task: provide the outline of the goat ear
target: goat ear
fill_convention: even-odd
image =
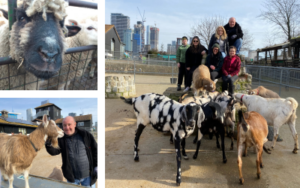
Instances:
[[[201,107],[200,106],[198,114],[197,123],[198,128],[202,127],[201,126],[201,124],[205,119],[205,115]]]
[[[44,116],[43,114],[43,119],[42,120],[45,127],[49,126],[48,125],[48,121],[46,113]]]
[[[66,26],[68,30],[68,37],[70,37],[74,36],[80,32],[81,28],[78,26]]]
[[[8,11],[4,10],[5,9],[0,9],[1,13],[2,12],[4,17],[8,20]]]
[[[185,122],[187,121],[186,110],[186,106],[184,106],[183,110],[181,112],[182,121]]]

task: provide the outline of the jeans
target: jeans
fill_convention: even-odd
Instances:
[[[237,39],[234,43],[234,45],[237,49],[236,52],[236,54],[239,54],[239,52],[241,48],[243,40],[241,38]]]
[[[81,185],[86,187],[95,188],[95,184],[94,184],[91,186],[90,187],[91,177],[86,177],[88,178],[79,179],[81,180],[75,179],[75,182],[69,182],[69,181],[67,182],[73,184],[77,185]]]
[[[185,63],[180,63],[180,67],[178,69],[178,85],[180,86],[182,85],[183,77],[184,79],[184,84],[186,87],[187,83],[186,85],[187,77],[187,72]]]
[[[222,75],[222,73],[221,72],[213,71],[209,73],[211,74],[211,80],[214,81],[216,79],[221,77]]]
[[[233,83],[238,79],[238,75],[233,76],[229,78],[228,77],[223,75],[222,78],[223,82],[222,87],[222,92],[226,91],[224,90],[229,90],[227,91],[231,94],[234,94],[234,88],[235,90]],[[229,84],[229,89],[228,87]]]

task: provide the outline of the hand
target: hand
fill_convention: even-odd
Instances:
[[[235,39],[237,37],[236,33],[235,35],[233,35],[232,34],[231,39]]]
[[[188,70],[190,70],[190,67],[185,68]]]
[[[207,52],[204,51],[202,51],[201,54],[203,55]]]
[[[215,70],[215,66],[211,65],[210,64],[210,68],[213,70]]]
[[[180,63],[177,63],[178,68],[180,68]]]

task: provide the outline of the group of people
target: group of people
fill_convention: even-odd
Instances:
[[[182,39],[182,44],[177,50],[176,59],[177,65],[179,69],[178,78],[178,85],[177,90],[180,91],[184,76],[184,83],[185,87],[184,92],[190,90],[194,70],[200,65],[202,61],[203,55],[207,54],[205,65],[209,68],[211,75],[211,79],[214,80],[222,77],[223,82],[222,87],[222,91],[228,90],[229,93],[234,94],[234,87],[233,83],[237,80],[240,69],[241,63],[240,57],[238,55],[240,51],[242,45],[243,39],[243,33],[240,25],[236,21],[233,17],[229,19],[229,23],[224,26],[218,26],[215,33],[211,37],[208,49],[201,45],[200,40],[198,36],[194,36],[189,46],[188,43],[188,38],[184,36]]]

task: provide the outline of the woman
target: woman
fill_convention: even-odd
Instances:
[[[209,47],[208,46],[209,52],[209,54],[212,54],[212,46],[216,43],[218,43],[220,47],[219,50],[222,54],[222,55],[224,59],[227,53],[228,55],[228,49],[229,45],[228,38],[226,32],[226,31],[223,26],[219,26],[216,30],[215,34],[213,34],[210,40]]]
[[[234,93],[234,87],[233,83],[237,80],[241,65],[241,61],[239,57],[236,54],[236,47],[232,46],[230,46],[229,52],[229,56],[225,57],[222,69],[223,76],[222,77],[223,80],[222,91],[228,90],[229,93],[232,94]],[[228,89],[228,85],[229,83],[229,87]]]
[[[187,50],[185,56],[186,60],[187,78],[186,87],[184,91],[185,92],[187,92],[190,88],[192,81],[193,73],[196,68],[200,65],[201,65],[202,59],[204,54],[208,53],[208,51],[205,47],[200,44],[200,39],[196,36],[192,38],[191,45]]]
[[[212,46],[212,50],[213,52],[207,56],[205,65],[209,68],[211,77],[211,80],[215,81],[214,80],[221,77],[222,75],[222,68],[223,62],[224,60],[222,55],[220,51],[219,50],[220,48],[218,44],[217,43]]]

